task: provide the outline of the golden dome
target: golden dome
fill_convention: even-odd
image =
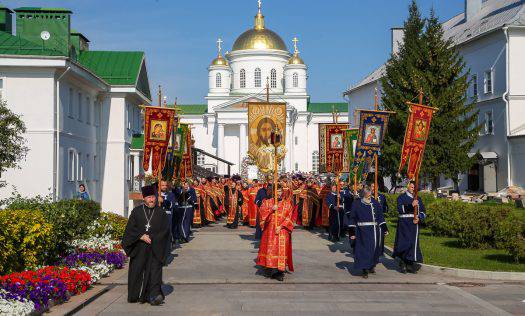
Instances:
[[[255,18],[254,28],[246,31],[239,36],[234,43],[232,51],[244,50],[253,49],[272,49],[279,50],[288,51],[285,43],[280,36],[276,33],[270,30],[265,28],[264,17],[261,12],[261,4],[259,1],[259,9],[257,14]]]
[[[214,66],[228,66],[228,61],[220,55],[212,61],[211,65]]]
[[[218,53],[217,57],[212,61],[211,66],[228,66],[228,61],[224,58],[222,56],[222,42],[223,42],[221,38],[220,37],[217,41]]]
[[[299,56],[294,54],[290,59],[289,58],[288,64],[304,64],[304,61]]]
[[[300,56],[299,58],[299,51],[297,45],[298,40],[296,36],[293,40],[294,44],[294,53],[290,59],[289,58],[288,64],[304,64],[304,62]]]

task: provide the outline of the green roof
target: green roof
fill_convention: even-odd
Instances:
[[[15,55],[26,55],[49,56],[64,56],[61,52],[51,49],[45,48],[45,46],[41,44],[38,44],[28,41],[17,36],[14,36],[9,33],[4,32],[0,31],[0,54]]]
[[[22,7],[14,9],[15,12],[39,12],[58,13],[71,13],[73,12],[69,10],[64,8],[57,8],[39,7]]]
[[[177,104],[177,106],[181,111],[180,113],[183,115],[201,115],[207,113],[207,108],[208,108],[206,104],[187,104],[183,105]]]
[[[135,134],[132,136],[131,143],[131,149],[143,149],[144,139],[144,135],[142,134]]]
[[[106,51],[82,51],[78,59],[80,63],[91,70],[111,85],[135,85],[139,74],[144,56],[143,52]]]
[[[348,112],[348,103],[334,102],[330,103],[308,103],[307,107],[307,111],[309,112],[316,113],[332,113],[334,108],[334,106],[336,110],[341,113],[346,112]]]

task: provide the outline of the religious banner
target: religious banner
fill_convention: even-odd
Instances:
[[[321,123],[319,126],[319,172],[324,173],[344,173],[349,171],[350,162],[349,161],[350,158],[346,140],[346,131],[349,125],[345,123]]]
[[[345,132],[345,144],[348,157],[349,167],[350,170],[355,156],[355,155],[359,130],[358,128],[352,128],[350,129],[346,129]]]
[[[366,164],[370,166],[372,161],[379,153],[382,142],[388,126],[389,116],[392,112],[387,111],[367,110],[360,110],[360,115],[359,130],[355,155],[352,168],[356,170],[362,162],[366,162]]]
[[[179,172],[178,174],[180,179],[184,179],[193,177],[193,165],[191,147],[192,143],[191,138],[191,127],[187,124],[180,124],[182,131],[183,138],[182,145],[182,157],[181,162],[179,166]]]
[[[168,147],[174,123],[175,109],[147,106],[145,107],[144,124],[144,146],[143,150],[144,154],[143,159],[143,166],[144,170],[149,170],[151,160],[151,165],[152,175],[155,177],[162,171],[166,157]]]
[[[408,161],[407,175],[410,180],[415,180],[416,176],[419,172],[427,140],[433,114],[438,109],[428,106],[407,102],[409,109],[409,115],[406,128],[404,140],[399,169],[399,173],[403,170]]]
[[[248,102],[248,134],[249,144],[248,155],[255,163],[261,172],[266,173],[273,171],[274,161],[274,155],[275,149],[271,142],[271,138],[272,132],[278,132],[282,135],[280,144],[277,149],[277,162],[279,162],[285,157],[286,153],[285,141],[286,139],[286,103]]]
[[[179,127],[179,116],[174,116],[174,122],[170,140],[167,151],[164,168],[162,172],[162,178],[167,180],[171,179],[175,179],[177,176],[177,167],[180,162],[180,157],[182,156],[181,141],[182,140],[180,136],[181,130]]]

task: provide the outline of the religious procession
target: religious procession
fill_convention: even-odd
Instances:
[[[35,6],[18,7],[18,1],[5,0],[0,7],[0,250],[0,316],[67,315],[297,315],[428,315],[524,315],[525,281],[525,125],[523,105],[525,69],[525,4],[523,0],[473,0],[323,1],[243,1],[151,1],[89,1],[53,0],[54,7],[43,7],[40,0],[23,0]]]
[[[378,159],[391,112],[378,110],[377,93],[375,99],[375,110],[359,110],[359,127],[351,128],[347,123],[337,123],[337,113],[333,113],[334,122],[319,125],[319,148],[325,149],[320,159],[320,175],[280,173],[278,166],[287,155],[284,131],[286,123],[286,104],[269,102],[269,84],[267,84],[267,102],[247,102],[248,130],[253,131],[248,154],[259,171],[257,179],[250,179],[237,174],[230,176],[196,177],[193,170],[191,125],[180,124],[176,108],[145,106],[144,170],[152,169],[152,175],[158,181],[141,189],[144,202],[132,210],[123,240],[123,245],[127,255],[131,257],[128,284],[128,302],[148,302],[152,305],[160,305],[165,301],[162,292],[162,267],[167,264],[168,257],[177,244],[189,243],[196,228],[204,232],[207,226],[223,225],[225,229],[238,229],[241,225],[251,228],[254,240],[259,240],[256,266],[264,277],[283,282],[286,274],[294,271],[292,234],[295,229],[326,231],[328,241],[338,242],[347,237],[354,260],[354,269],[361,271],[362,279],[376,273],[375,268],[384,252],[384,238],[389,232],[385,217],[388,207],[385,196],[379,192]],[[418,241],[420,224],[425,218],[425,207],[418,193],[418,176],[433,113],[438,109],[422,104],[424,95],[421,90],[418,103],[407,102],[408,118],[406,134],[402,152],[400,172],[408,165],[406,190],[397,200],[398,219],[393,256],[399,263],[399,272],[416,274],[423,259]],[[373,169],[374,175],[369,183],[368,176]],[[159,105],[163,101],[159,89]]]

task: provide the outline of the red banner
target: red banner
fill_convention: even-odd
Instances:
[[[408,162],[407,175],[410,180],[414,180],[420,169],[427,140],[433,113],[438,109],[420,104],[408,103],[410,112],[407,124],[399,169],[400,173]]]
[[[144,145],[143,170],[149,170],[150,158],[152,161],[152,174],[155,178],[159,171],[163,170],[164,163],[166,158],[167,148],[171,137],[171,133],[173,129],[174,119],[176,113],[174,109],[147,106],[145,109],[144,136]]]
[[[324,173],[326,172],[331,173],[335,173],[348,172],[349,164],[349,160],[348,151],[346,147],[346,129],[348,129],[348,124],[344,123],[343,124],[327,123],[319,123],[319,145],[320,151],[319,172]]]

